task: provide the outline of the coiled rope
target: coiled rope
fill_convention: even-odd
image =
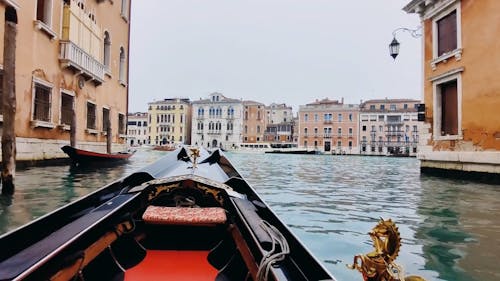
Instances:
[[[272,240],[272,247],[270,251],[268,251],[266,255],[264,255],[259,265],[256,278],[257,281],[267,281],[269,272],[272,266],[277,263],[285,259],[286,255],[290,253],[289,246],[286,239],[278,229],[266,221],[262,221],[260,225],[268,234]]]

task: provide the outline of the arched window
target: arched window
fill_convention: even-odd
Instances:
[[[125,51],[123,47],[120,47],[120,56],[119,73],[119,78],[120,82],[125,83]]]
[[[110,54],[111,40],[108,31],[105,31],[104,34],[104,50],[103,63],[105,67],[105,69],[109,71],[110,67]]]

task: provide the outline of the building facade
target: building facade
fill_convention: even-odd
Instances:
[[[292,107],[288,106],[285,104],[279,104],[273,103],[266,107],[266,130],[264,136],[264,141],[268,142],[293,143],[297,141],[293,138],[294,133],[295,125]]]
[[[148,123],[148,113],[137,112],[137,113],[128,114],[127,133],[127,145],[130,146],[141,146],[139,145],[149,144]]]
[[[253,101],[243,101],[243,109],[244,107],[243,116],[243,126],[242,139],[244,143],[251,143],[262,142],[264,139],[264,135],[266,126],[265,117],[265,105],[261,103]]]
[[[395,155],[416,156],[419,137],[418,131],[419,127],[417,108],[421,101],[409,99],[382,99],[378,100],[371,100],[361,103],[360,108],[360,125],[359,127],[360,153],[367,155]]]
[[[418,13],[422,21],[423,31],[423,98],[425,105],[425,124],[420,136],[419,157],[422,171],[455,174],[461,174],[465,171],[469,175],[476,175],[499,179],[500,170],[500,128],[498,119],[500,104],[500,52],[498,51],[500,43],[500,29],[496,28],[499,24],[500,6],[497,0],[437,0],[433,1],[413,0],[403,8],[407,13]]]
[[[351,104],[344,104],[343,101],[324,99],[322,100],[316,100],[315,102],[300,106],[299,111],[298,145],[305,148],[318,150],[326,153],[341,154],[359,154],[358,138],[359,122],[359,105]]]
[[[227,148],[235,146],[242,142],[243,110],[243,101],[236,99],[228,98],[220,93],[211,93],[207,99],[202,99],[192,102],[192,128],[191,132],[192,136],[191,144],[211,148]]]
[[[168,98],[163,100],[152,102],[148,104],[148,125],[149,143],[153,145],[166,145],[191,144],[191,104],[189,99],[185,98]]]
[[[125,146],[128,93],[128,64],[129,58],[130,0],[117,1],[49,0],[11,0],[0,2],[0,34],[5,37],[5,13],[7,5],[17,9],[17,29],[15,59],[15,82],[16,104],[15,129],[17,149],[17,160],[39,160],[68,157],[59,149],[70,142],[70,127],[75,111],[76,129],[75,133],[76,147],[98,151],[106,151],[107,123],[111,126],[113,150],[122,150]],[[4,39],[0,43],[0,67],[3,71],[5,66],[3,61]],[[4,120],[3,111],[0,120]]]

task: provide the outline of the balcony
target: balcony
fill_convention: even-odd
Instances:
[[[325,134],[324,133],[324,138],[329,138],[327,139],[332,138],[332,134],[327,134],[329,133]]]
[[[386,131],[385,134],[386,132],[386,136],[402,136],[404,135],[404,131]]]
[[[101,85],[104,81],[104,72],[105,66],[98,61],[89,54],[72,42],[70,41],[60,41],[60,56],[59,60],[61,64],[61,67],[65,67],[74,69],[77,73],[81,75],[87,80],[91,80],[97,85]]]

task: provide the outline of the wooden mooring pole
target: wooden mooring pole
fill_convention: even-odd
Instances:
[[[72,115],[70,127],[70,146],[76,148],[76,130],[77,120],[76,113],[76,109],[74,108],[72,112]]]
[[[110,119],[108,117],[107,124],[107,129],[106,127],[107,135],[107,139],[106,137],[107,143],[107,153],[110,154],[112,153],[112,131]]]
[[[13,7],[7,6],[5,12],[4,46],[3,59],[4,68],[3,81],[3,94],[2,99],[3,121],[2,140],[1,138],[2,150],[2,170],[1,174],[2,188],[2,195],[13,196],[15,189],[14,184],[14,180],[16,165],[16,141],[15,126],[16,104],[15,79],[15,75],[17,22],[17,12]]]

